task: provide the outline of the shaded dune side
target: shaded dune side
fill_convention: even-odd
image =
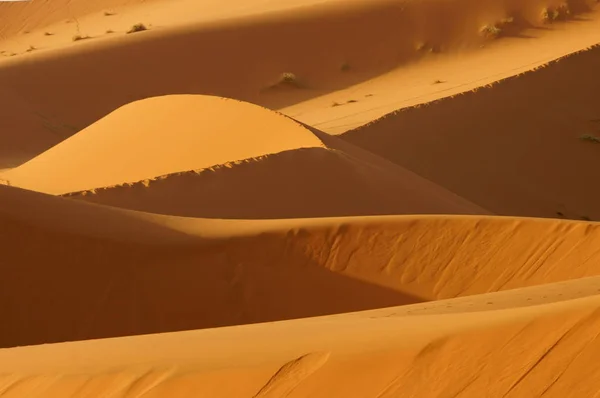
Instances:
[[[567,396],[592,396],[598,391],[592,382],[600,376],[595,360],[600,354],[598,297],[571,302],[485,313],[428,317],[349,319],[344,315],[326,320],[312,319],[264,325],[92,341],[17,348],[0,351],[0,384],[9,397],[30,396],[61,397],[74,393],[126,397],[142,393],[148,397],[188,397],[191,390],[200,395],[220,398],[278,396],[327,398],[331,395],[390,398],[399,396],[418,397],[424,393],[441,398],[482,396],[495,397],[520,397],[543,396],[561,398]]]
[[[134,183],[74,193],[65,196],[95,203],[154,213],[182,216],[233,219],[261,219],[405,214],[488,214],[484,210],[421,178],[394,165],[384,168],[341,151],[327,148],[298,149],[194,171],[167,175]]]
[[[183,219],[178,227],[173,221],[170,228],[187,236],[186,240],[160,244],[141,233],[137,241],[114,238],[122,234],[121,229],[135,213],[115,209],[109,225],[94,217],[95,226],[86,223],[98,209],[111,209],[76,201],[84,234],[77,233],[77,224],[65,232],[58,221],[53,229],[49,215],[39,223],[24,209],[35,206],[42,210],[46,201],[68,203],[73,201],[0,186],[1,192],[10,192],[11,202],[1,205],[0,250],[3,259],[0,284],[1,310],[5,324],[0,332],[0,347],[194,329],[288,319],[376,308],[547,283],[600,274],[600,225],[576,222],[465,216],[418,216],[236,222],[245,233],[239,234],[233,222],[221,221],[232,229],[229,236],[202,238],[202,232],[194,232],[194,224],[203,224],[201,219]],[[67,205],[60,217],[69,217]],[[93,232],[102,228],[105,238]],[[254,232],[248,231],[248,222],[253,224]],[[218,221],[209,228],[218,229]]]
[[[375,77],[408,61],[421,58],[431,51],[449,51],[479,46],[484,39],[480,32],[482,27],[495,24],[511,15],[517,16],[518,26],[541,26],[541,12],[545,6],[555,7],[562,2],[558,0],[457,0],[452,2],[434,0],[405,2],[385,1],[327,4],[215,23],[146,32],[123,39],[90,40],[80,46],[54,51],[26,54],[21,61],[16,56],[0,68],[0,85],[20,93],[36,112],[48,118],[52,115],[52,127],[64,134],[74,134],[65,125],[84,128],[113,110],[135,100],[174,93],[211,94],[254,102],[273,108],[289,105]],[[9,101],[1,102],[0,129],[22,113]],[[281,90],[270,90],[281,82],[281,75],[286,72],[295,74],[302,89],[285,87]],[[44,135],[49,126],[41,122],[29,128],[28,134]],[[31,144],[25,161],[39,154],[39,145]],[[585,9],[587,2],[580,0],[576,4]],[[343,71],[345,65],[349,65],[350,71]]]
[[[392,161],[497,214],[600,220],[600,186],[591,182],[597,180],[596,170],[600,167],[600,146],[593,141],[581,139],[585,136],[600,136],[600,80],[596,77],[600,66],[600,46],[563,58],[544,67],[475,91],[420,106],[404,109],[343,135],[344,139]]]
[[[185,216],[220,218],[284,218],[419,213],[466,214],[487,214],[484,210],[394,164],[280,114],[252,104],[216,97],[192,95],[172,95],[138,101],[123,107],[23,165],[0,175],[10,185],[53,194],[80,192],[71,196],[99,203],[149,212]]]

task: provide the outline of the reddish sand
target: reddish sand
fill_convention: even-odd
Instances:
[[[596,0],[230,0],[226,8],[221,0],[34,0],[0,4],[0,396],[12,398],[105,397],[292,397],[591,397],[599,391],[600,261],[600,191],[594,183],[600,164],[600,85],[600,9]],[[140,32],[126,32],[141,22]]]

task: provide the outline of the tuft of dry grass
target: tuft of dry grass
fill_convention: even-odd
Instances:
[[[492,39],[496,38],[500,36],[502,32],[501,28],[495,24],[488,24],[481,28],[480,32],[483,37],[487,38]]]
[[[504,32],[505,28],[514,23],[514,17],[506,17],[494,23],[483,26],[480,31],[480,34],[486,38],[491,39],[495,39],[501,36]]]
[[[589,134],[584,134],[580,136],[580,139],[583,141],[587,141],[595,143],[600,143],[600,137]]]
[[[570,6],[566,3],[564,3],[555,8],[549,7],[542,9],[542,21],[545,23],[550,23],[554,22],[558,20],[565,20],[569,18],[571,14]]]
[[[281,76],[281,81],[284,83],[291,83],[289,84],[295,83],[297,82],[297,78],[296,75],[290,72],[284,72]]]
[[[77,41],[85,40],[90,38],[90,37],[86,35],[82,35],[78,34],[72,37],[72,41],[76,42]]]
[[[142,23],[138,23],[134,25],[127,31],[127,34],[129,34],[144,31],[148,30],[148,28]]]

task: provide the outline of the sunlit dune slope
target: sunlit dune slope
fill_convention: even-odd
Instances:
[[[600,185],[594,184],[600,164],[600,146],[596,141],[600,135],[600,80],[597,76],[600,65],[600,47],[595,47],[552,63],[541,69],[502,81],[495,85],[423,106],[404,109],[343,135],[345,140],[395,162],[497,214],[519,215],[600,220]]]
[[[218,97],[174,95],[148,99],[128,104],[25,164],[3,175],[13,185],[53,194],[59,194],[143,180],[170,173],[186,171],[298,148],[323,147],[323,143],[307,129],[287,117],[251,104]]]
[[[416,213],[461,214],[488,214],[485,210],[389,162],[335,138],[306,127],[284,116],[251,104],[216,97],[194,96],[167,96],[145,100],[126,106],[25,164],[0,176],[12,185],[53,194],[80,192],[71,196],[99,203],[164,214],[221,218],[284,218]]]
[[[525,27],[543,27],[536,32],[555,29],[553,24],[544,24],[543,10],[556,11],[562,0],[438,0],[416,1],[378,0],[340,0],[332,1],[298,0],[291,2],[259,1],[235,1],[234,11],[224,11],[220,1],[159,1],[135,5],[140,0],[122,1],[134,6],[108,17],[98,10],[74,24],[65,24],[62,20],[44,30],[12,36],[0,45],[0,86],[18,93],[30,107],[24,111],[8,100],[0,103],[0,131],[23,116],[35,120],[34,124],[22,127],[30,135],[56,134],[53,145],[119,107],[136,100],[168,94],[210,94],[249,101],[276,109],[350,87],[417,60],[478,49],[492,40],[481,32],[499,25],[503,36],[517,38]],[[490,70],[487,76],[522,68],[522,61],[508,53],[505,62],[494,62],[499,69]],[[18,158],[23,163],[41,152],[39,144],[24,140],[19,144],[28,150]],[[571,1],[570,17],[575,16],[596,3],[591,0]],[[90,11],[113,4],[106,0],[94,6],[82,1],[73,2],[72,7]],[[576,31],[571,45],[560,47],[555,56],[580,49]],[[441,60],[421,75],[421,79],[444,78],[430,75],[445,64]],[[150,30],[130,35],[124,33],[136,23],[144,23]],[[291,84],[282,84],[285,72],[295,76]],[[529,52],[535,52],[537,40],[530,40]],[[0,158],[0,167],[14,166]],[[91,38],[73,42],[74,35]],[[37,0],[28,8],[44,4]],[[567,19],[564,11],[558,19]],[[561,35],[571,35],[567,28]],[[46,17],[36,16],[26,20]],[[59,0],[57,7],[65,3]]]
[[[101,11],[110,11],[113,7],[138,4],[149,3],[149,0],[96,0],[92,1],[82,0],[54,0],[50,1],[38,0],[30,0],[28,1],[13,1],[0,3],[0,39],[3,38],[11,37],[18,33],[27,34],[34,30],[41,29],[58,22],[64,22],[66,20],[73,22],[75,18],[79,18],[92,13],[97,13],[101,14]]]
[[[284,322],[199,331],[17,348],[0,351],[0,387],[7,397],[60,397],[76,395],[123,397],[188,397],[191,390],[198,395],[219,398],[248,397],[328,397],[335,396],[377,398],[436,396],[441,398],[482,396],[491,397],[588,397],[598,392],[593,381],[600,377],[595,358],[600,354],[598,296],[531,307],[494,310],[494,294],[475,297],[474,301],[488,300],[489,311],[428,316],[388,316],[387,310]]]
[[[410,216],[258,221],[234,221],[176,218],[126,211],[0,185],[0,249],[3,258],[0,285],[3,326],[0,331],[0,346],[10,346],[193,329],[296,318],[376,308],[536,285],[600,274],[599,259],[600,225],[580,222],[465,216]]]

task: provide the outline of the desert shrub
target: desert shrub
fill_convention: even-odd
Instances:
[[[126,32],[129,34],[148,30],[148,28],[142,23],[138,23],[134,25]]]

